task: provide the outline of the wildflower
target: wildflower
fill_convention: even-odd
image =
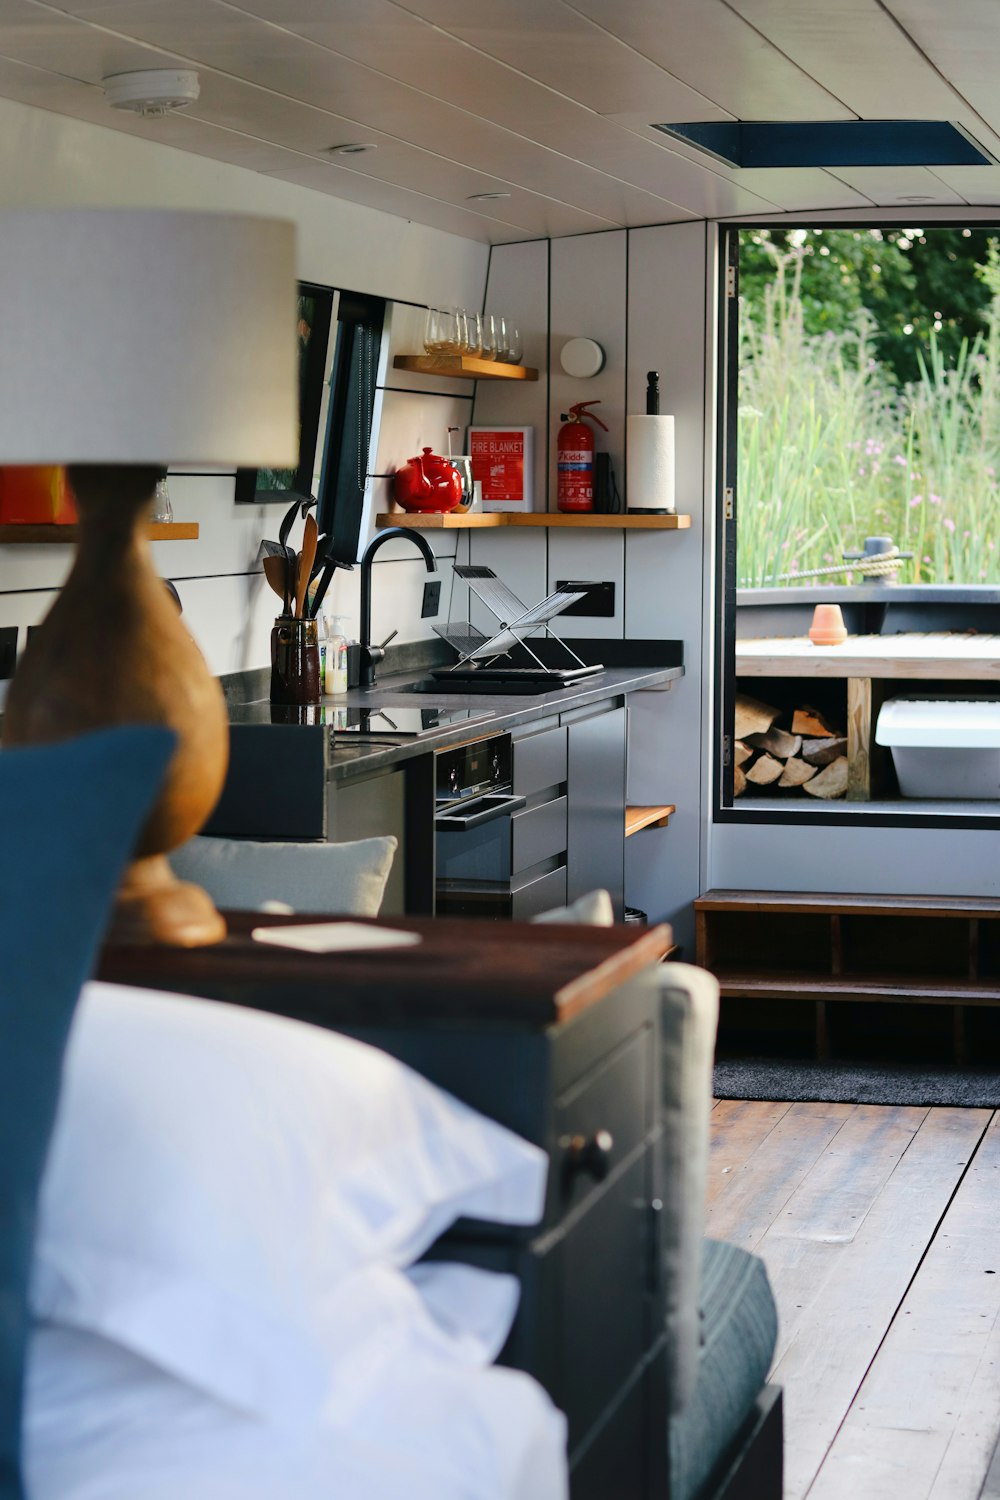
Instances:
[[[909,502],[909,508],[914,508],[920,505],[923,500],[923,496],[920,494],[915,494]]]
[[[907,468],[908,466],[906,458],[900,454],[895,454],[893,457],[893,462],[898,465]]]
[[[965,530],[963,533],[963,538],[969,538],[971,534],[969,530]]]
[[[932,560],[929,556],[925,556],[921,559],[923,564],[930,565]]]
[[[939,505],[942,503],[942,497],[932,493],[929,497],[930,504]]]
[[[943,517],[943,526],[951,533],[954,533],[956,526],[954,521],[949,517]]]

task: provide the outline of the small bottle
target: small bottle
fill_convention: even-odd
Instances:
[[[327,621],[324,690],[327,695],[344,694],[347,690],[347,645],[342,616],[331,616]]]
[[[153,505],[150,517],[151,522],[158,524],[170,523],[173,519],[172,507],[166,477],[162,477],[156,484]]]

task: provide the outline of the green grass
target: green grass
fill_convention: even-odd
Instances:
[[[741,314],[738,431],[738,576],[742,588],[796,583],[796,574],[840,562],[842,551],[861,550],[867,535],[888,535],[915,558],[898,575],[902,582],[1000,583],[1000,271],[995,248],[983,273],[993,295],[986,330],[971,343],[964,342],[953,367],[946,367],[932,333],[918,380],[899,389],[873,356],[871,315],[861,314],[852,332],[811,336],[804,331],[799,285],[800,267],[790,255],[777,260],[775,278],[754,318]],[[842,572],[814,580],[817,586],[853,581]]]

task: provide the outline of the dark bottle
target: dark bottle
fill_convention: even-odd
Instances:
[[[659,372],[650,370],[647,374],[646,409],[646,415],[659,415]]]

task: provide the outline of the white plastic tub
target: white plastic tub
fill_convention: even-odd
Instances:
[[[875,742],[891,749],[902,796],[915,798],[1000,800],[1000,702],[985,700],[904,699],[888,699],[878,715]]]

